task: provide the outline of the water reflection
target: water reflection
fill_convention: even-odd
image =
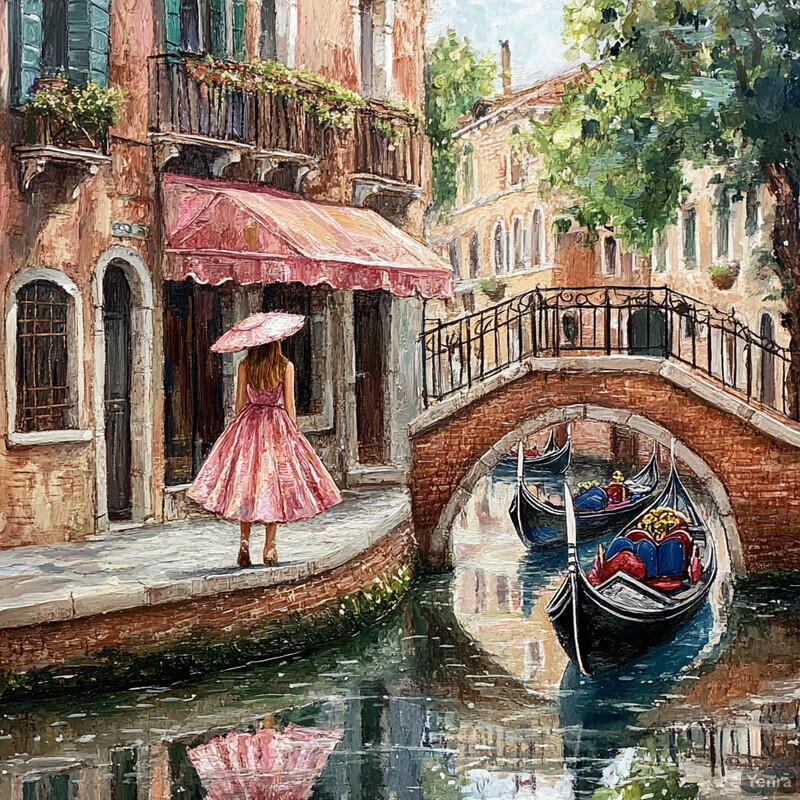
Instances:
[[[587,680],[574,669],[556,642],[543,609],[560,580],[565,555],[560,551],[525,553],[506,514],[513,486],[487,479],[479,485],[454,530],[455,574],[418,585],[399,609],[371,631],[305,658],[260,664],[169,687],[145,686],[118,693],[2,708],[0,719],[0,799],[5,800],[245,800],[276,797],[321,800],[455,800],[459,798],[622,798],[624,785],[636,784],[625,797],[748,797],[741,784],[752,771],[800,767],[800,579],[742,585],[732,600],[721,594],[670,644],[617,671]]]

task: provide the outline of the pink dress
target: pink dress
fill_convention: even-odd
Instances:
[[[227,519],[266,523],[282,523],[309,518],[340,502],[342,497],[332,478],[311,446],[288,415],[284,403],[283,383],[272,389],[257,392],[247,385],[248,404],[229,423],[215,444],[188,492],[188,496],[208,510]]]

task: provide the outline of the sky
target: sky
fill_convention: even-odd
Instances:
[[[426,34],[429,41],[435,41],[450,28],[454,28],[459,35],[467,37],[479,52],[491,51],[496,54],[499,63],[500,41],[508,39],[511,51],[512,89],[520,89],[565,70],[570,66],[564,57],[565,46],[562,41],[562,0],[429,0],[428,21]]]

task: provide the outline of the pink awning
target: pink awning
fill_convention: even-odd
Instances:
[[[307,285],[328,284],[335,288],[367,290],[384,289],[401,296],[418,295],[425,298],[452,296],[452,272],[448,265],[421,244],[371,210],[312,202],[285,192],[241,184],[164,175],[163,185],[166,243],[165,279],[178,281],[190,277],[199,283],[216,285],[231,279],[239,284],[297,282]]]

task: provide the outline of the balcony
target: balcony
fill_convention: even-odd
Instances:
[[[149,129],[153,140],[166,146],[162,162],[177,155],[179,146],[216,149],[222,154],[216,163],[219,168],[239,162],[244,155],[259,164],[259,178],[264,179],[265,173],[287,164],[306,170],[332,153],[336,145],[336,127],[304,107],[303,94],[314,92],[314,87],[297,85],[297,99],[241,85],[204,79],[203,72],[204,62],[169,55],[151,58],[151,104]],[[247,75],[245,65],[230,65],[237,75]]]
[[[116,89],[85,88],[70,86],[61,78],[39,78],[34,85],[35,96],[27,105],[12,114],[12,129],[13,151],[22,168],[22,186],[26,191],[34,179],[50,167],[58,168],[63,179],[63,170],[80,175],[94,174],[111,160],[108,154],[108,127],[114,120],[91,110],[91,102],[98,94],[105,100],[118,95],[118,103],[123,96]],[[53,106],[36,102],[41,97],[48,97]],[[75,112],[76,105],[83,112]]]
[[[353,181],[354,204],[374,207],[386,216],[401,224],[407,205],[421,196],[423,139],[420,124],[414,113],[393,109],[374,101],[365,108],[358,110],[355,115],[355,152],[356,172]]]

